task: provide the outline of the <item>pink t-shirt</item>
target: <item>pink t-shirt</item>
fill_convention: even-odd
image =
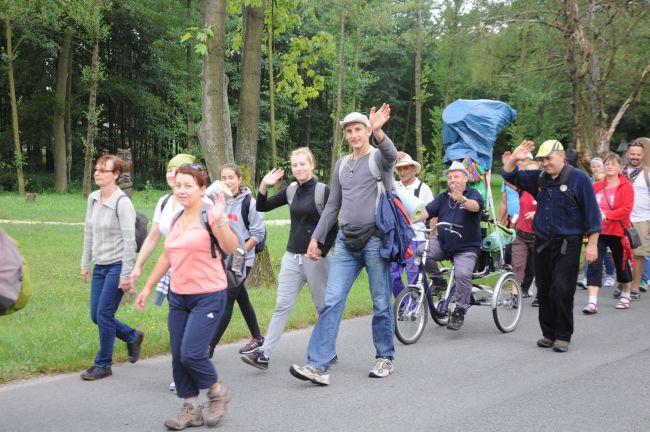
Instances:
[[[184,295],[209,293],[225,289],[227,285],[227,279],[221,261],[219,252],[217,249],[217,258],[212,258],[210,244],[210,236],[198,218],[194,224],[182,231],[178,224],[174,224],[165,242],[165,253],[171,264],[171,279],[170,288],[174,293]],[[208,219],[211,227],[215,221],[208,212]]]
[[[611,187],[600,190],[596,195],[597,201],[602,214],[605,214],[610,211],[614,208],[614,203],[616,192],[617,187]],[[601,234],[612,234],[610,228],[612,221],[607,220],[603,220],[602,225]],[[616,221],[616,225],[620,225],[618,221]],[[609,200],[609,205],[607,202],[607,197]]]

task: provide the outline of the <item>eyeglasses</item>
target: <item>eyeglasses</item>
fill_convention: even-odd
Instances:
[[[197,171],[203,171],[203,167],[199,164],[193,163],[188,163],[181,165],[181,168],[186,167],[193,169]]]
[[[108,173],[112,173],[113,172],[112,170],[108,170],[101,168],[96,167],[95,170],[95,172],[102,174]]]
[[[634,141],[628,144],[628,148],[631,147],[639,147],[644,148],[644,147],[643,143],[636,141]]]

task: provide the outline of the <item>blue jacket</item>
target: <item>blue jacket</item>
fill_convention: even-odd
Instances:
[[[411,227],[398,209],[393,201],[394,196],[391,192],[387,192],[381,196],[376,215],[376,227],[382,234],[383,238],[382,245],[380,249],[380,256],[385,259],[391,262],[395,262],[403,266],[407,263],[405,255],[411,241],[415,234]]]

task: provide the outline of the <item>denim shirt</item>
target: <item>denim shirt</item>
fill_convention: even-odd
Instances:
[[[567,190],[563,191],[559,181],[561,174],[555,180],[548,176],[543,176],[541,180],[541,190],[538,191],[537,182],[542,170],[531,170],[521,171],[516,167],[512,172],[501,171],[503,179],[530,193],[536,197],[537,209],[533,223],[534,231],[546,237],[592,234],[601,231],[601,217],[594,191],[588,176],[583,172],[577,169],[572,170],[567,182]]]

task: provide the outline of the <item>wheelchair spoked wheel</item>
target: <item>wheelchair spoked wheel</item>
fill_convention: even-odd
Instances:
[[[492,308],[493,316],[496,326],[500,331],[505,333],[512,332],[516,327],[520,320],[522,312],[522,293],[520,285],[513,273],[508,272],[503,274],[496,283],[493,293],[492,302]]]
[[[406,345],[415,343],[422,335],[427,322],[428,306],[426,299],[422,299],[420,303],[421,291],[417,288],[412,286],[408,286],[400,292],[396,299],[393,310],[395,325],[395,333],[399,341]]]
[[[452,294],[452,298],[449,300],[446,312],[442,317],[433,313],[431,315],[435,323],[440,326],[447,326],[450,316],[453,311],[455,307],[455,294]],[[435,307],[437,311],[440,311],[442,307],[442,301],[445,297],[447,288],[440,290],[438,295],[433,296],[432,300]]]

